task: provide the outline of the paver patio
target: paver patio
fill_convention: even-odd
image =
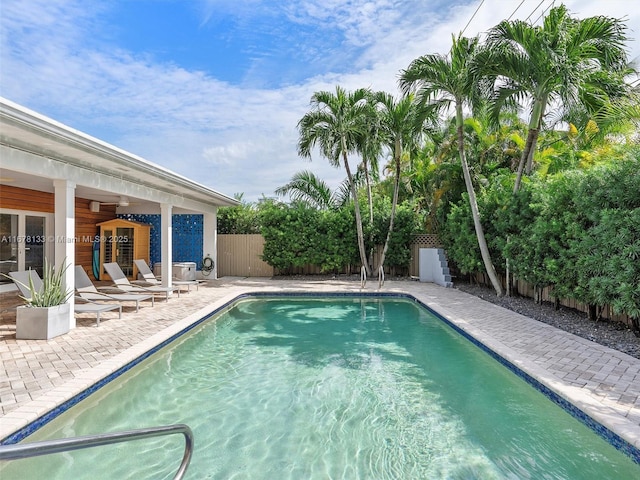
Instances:
[[[387,282],[380,290],[376,282],[370,282],[361,290],[359,281],[296,281],[255,278],[223,278],[209,281],[197,291],[193,290],[167,302],[157,301],[155,307],[146,306],[136,313],[133,306],[123,309],[122,319],[117,319],[117,313],[104,313],[100,325],[96,328],[94,315],[78,315],[77,328],[67,334],[48,341],[15,340],[15,298],[3,293],[0,325],[0,440],[8,436],[181,330],[241,294],[253,292],[389,292],[410,294],[459,327],[633,445],[640,449],[640,360],[515,313],[452,288],[444,288],[433,284],[408,281]]]

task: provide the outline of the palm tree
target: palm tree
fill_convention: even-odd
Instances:
[[[376,95],[377,105],[380,110],[380,119],[381,139],[391,151],[392,158],[394,182],[391,213],[387,235],[379,263],[379,268],[383,269],[385,259],[393,229],[401,178],[401,161],[403,152],[410,150],[416,143],[422,132],[422,118],[418,115],[413,94],[407,94],[398,100],[388,93],[380,92]]]
[[[416,153],[407,176],[410,183],[409,189],[412,194],[417,209],[426,213],[425,228],[427,232],[436,232],[438,228],[438,209],[441,202],[448,203],[450,199],[459,199],[465,188],[462,180],[462,191],[458,189],[458,179],[464,179],[459,162],[452,163],[449,158],[440,154],[440,144],[443,137],[437,133],[432,133],[422,146]]]
[[[379,181],[379,168],[378,159],[381,153],[381,147],[380,130],[377,119],[371,111],[372,115],[367,123],[367,130],[360,138],[358,143],[357,150],[361,155],[362,161],[358,170],[364,177],[367,193],[369,207],[370,223],[374,223],[373,222],[372,181]]]
[[[477,37],[471,39],[460,36],[452,38],[453,44],[449,55],[432,54],[420,57],[412,62],[407,69],[401,72],[400,85],[404,92],[408,92],[414,89],[417,91],[417,99],[425,104],[432,103],[437,110],[444,109],[452,105],[455,107],[458,144],[458,150],[478,243],[487,273],[498,296],[502,296],[503,290],[492,262],[482,226],[471,176],[465,154],[463,124],[464,120],[463,108],[466,103],[475,106],[479,91],[479,82],[470,67],[479,42]]]
[[[634,88],[632,77],[640,74],[630,66],[625,70],[618,73],[618,78],[614,75],[609,75],[601,85],[607,92],[608,97],[601,99],[602,105],[573,105],[563,111],[559,121],[577,128],[580,133],[577,140],[581,149],[587,149],[593,146],[610,143],[610,136],[618,139],[623,138],[630,142],[633,135],[639,131],[640,121],[640,84]]]
[[[285,185],[275,190],[276,195],[282,196],[289,195],[292,201],[299,201],[318,209],[324,210],[334,208],[340,205],[340,201],[327,184],[312,172],[307,170],[297,172],[292,176],[291,181]]]
[[[367,275],[372,275],[367,261],[361,215],[356,187],[348,160],[348,154],[357,150],[359,140],[366,132],[367,119],[370,119],[371,109],[367,101],[371,92],[367,89],[359,89],[353,92],[348,92],[337,85],[335,94],[327,91],[320,91],[313,94],[311,100],[312,110],[303,116],[298,125],[299,135],[298,152],[302,157],[310,158],[312,149],[317,146],[321,153],[333,166],[338,167],[342,164],[346,171],[352,198],[354,203],[360,260],[366,271]]]
[[[485,46],[476,57],[478,69],[494,79],[497,86],[493,100],[494,119],[505,105],[513,106],[528,100],[531,106],[527,139],[519,162],[514,191],[518,190],[526,163],[528,174],[531,170],[533,154],[546,111],[550,105],[562,104],[566,106],[580,104],[598,107],[608,97],[606,77],[627,67],[625,24],[618,20],[602,16],[591,17],[581,20],[571,18],[566,7],[562,5],[551,9],[539,28],[520,20],[503,21],[489,30]]]
[[[366,187],[369,216],[369,225],[371,233],[370,239],[370,249],[368,261],[368,266],[372,269],[373,257],[373,226],[374,218],[372,188],[372,181],[379,181],[379,168],[378,159],[381,153],[381,144],[379,122],[375,115],[375,111],[372,107],[371,116],[366,126],[367,130],[359,139],[357,149],[363,159],[358,169],[357,176],[363,175]],[[371,106],[375,105],[375,99],[370,97]]]

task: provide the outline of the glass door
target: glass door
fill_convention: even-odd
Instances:
[[[18,227],[18,214],[8,214],[2,213],[0,216],[0,273],[7,274],[12,271],[18,271],[18,240],[19,236]],[[0,274],[0,283],[11,283],[11,281]]]
[[[25,262],[24,270],[35,269],[42,278],[43,274],[43,270],[45,254],[46,226],[45,217],[25,215],[25,236],[24,238]]]
[[[103,263],[116,262],[126,276],[131,278],[133,276],[134,254],[134,228],[124,227],[116,227],[115,230],[110,228],[103,228],[102,235],[106,238],[102,245],[103,251]],[[104,270],[101,275],[107,275]],[[102,280],[107,277],[101,277]]]
[[[42,277],[45,256],[51,253],[54,241],[47,242],[47,225],[53,226],[53,214],[29,212],[13,210],[5,210],[0,213],[0,273],[8,273],[12,271],[19,271],[31,269],[36,270]],[[12,283],[5,277],[0,275],[0,284],[4,285]]]
[[[120,266],[123,272],[128,277],[133,277],[134,243],[134,229],[126,227],[118,227],[116,230],[116,237],[117,247],[116,254],[116,261]]]

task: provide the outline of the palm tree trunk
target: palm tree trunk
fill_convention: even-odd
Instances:
[[[369,218],[370,234],[369,238],[370,244],[370,249],[368,263],[369,267],[373,268],[373,254],[374,250],[373,241],[373,223],[374,219],[373,206],[372,193],[371,182],[369,172],[369,168],[368,163],[366,159],[366,155],[363,153],[363,164],[366,184],[367,186],[367,192],[369,211]]]
[[[364,265],[368,276],[371,276],[371,270],[367,262],[363,231],[361,214],[355,185],[349,165],[345,148],[343,148],[343,159],[345,168],[347,175],[354,204],[358,241],[359,252],[362,265]]]
[[[394,225],[394,222],[397,204],[401,171],[401,164],[400,160],[401,152],[401,144],[399,139],[396,139],[395,146],[394,161],[395,159],[395,170],[394,189],[389,227],[383,250],[381,256],[379,264],[379,268],[384,268],[384,264],[388,248]]]
[[[496,292],[500,298],[503,294],[502,286],[499,281],[493,264],[490,255],[480,220],[480,216],[476,198],[468,165],[466,160],[464,148],[463,120],[462,109],[462,102],[458,101],[456,104],[456,118],[458,142],[458,148],[471,209],[477,238],[482,257],[486,271]]]
[[[514,185],[514,194],[519,190],[524,169],[526,164],[527,175],[532,171],[533,157],[540,130],[542,118],[546,105],[546,96],[540,99],[535,101],[529,124],[529,129],[526,143],[519,162],[516,178]]]
[[[539,108],[536,112],[538,119],[536,127],[536,133],[532,143],[530,151],[527,159],[527,163],[525,171],[527,175],[531,174],[533,167],[533,159],[542,124],[542,119],[546,108],[547,100],[547,96],[544,96],[539,103]]]
[[[364,172],[365,176],[365,180],[367,187],[367,192],[369,211],[369,218],[370,224],[373,224],[373,220],[374,216],[372,194],[371,181],[369,173],[369,169],[368,162],[363,159]]]
[[[535,130],[538,132],[533,139],[532,143],[526,163],[525,170],[526,175],[530,175],[533,169],[533,160],[534,154],[539,136],[539,128]]]
[[[513,192],[514,194],[518,192],[521,184],[521,180],[523,175],[524,169],[530,154],[532,152],[532,148],[538,135],[538,130],[535,128],[529,128],[526,144],[519,161]]]

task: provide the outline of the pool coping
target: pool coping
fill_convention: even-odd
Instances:
[[[272,296],[334,296],[403,297],[417,302],[434,313],[442,320],[528,382],[612,444],[640,464],[640,428],[632,422],[578,389],[567,385],[533,362],[522,359],[520,354],[449,310],[431,297],[415,292],[406,291],[414,288],[399,288],[392,291],[335,290],[329,289],[316,292],[302,291],[291,288],[283,290],[246,288],[232,292],[178,321],[166,328],[94,367],[80,373],[63,385],[48,392],[46,400],[33,400],[28,407],[33,411],[32,419],[26,421],[23,414],[20,421],[6,423],[8,415],[4,416],[0,432],[1,444],[15,443],[29,435],[56,416],[77,403],[113,379],[139,363],[153,353],[216,314],[245,298]],[[8,427],[12,431],[6,434]]]
[[[620,422],[618,416],[601,412],[588,397],[582,395],[578,397],[567,395],[563,385],[550,379],[547,372],[543,369],[532,365],[524,366],[511,349],[501,344],[497,344],[479,330],[470,328],[464,329],[453,320],[445,317],[416,298],[416,301],[432,312],[444,322],[537,390],[553,402],[607,441],[607,442],[633,459],[636,463],[640,465],[640,449],[631,442],[637,441],[636,428],[628,421]],[[499,348],[500,353],[493,348]],[[486,337],[483,342],[481,337]]]

